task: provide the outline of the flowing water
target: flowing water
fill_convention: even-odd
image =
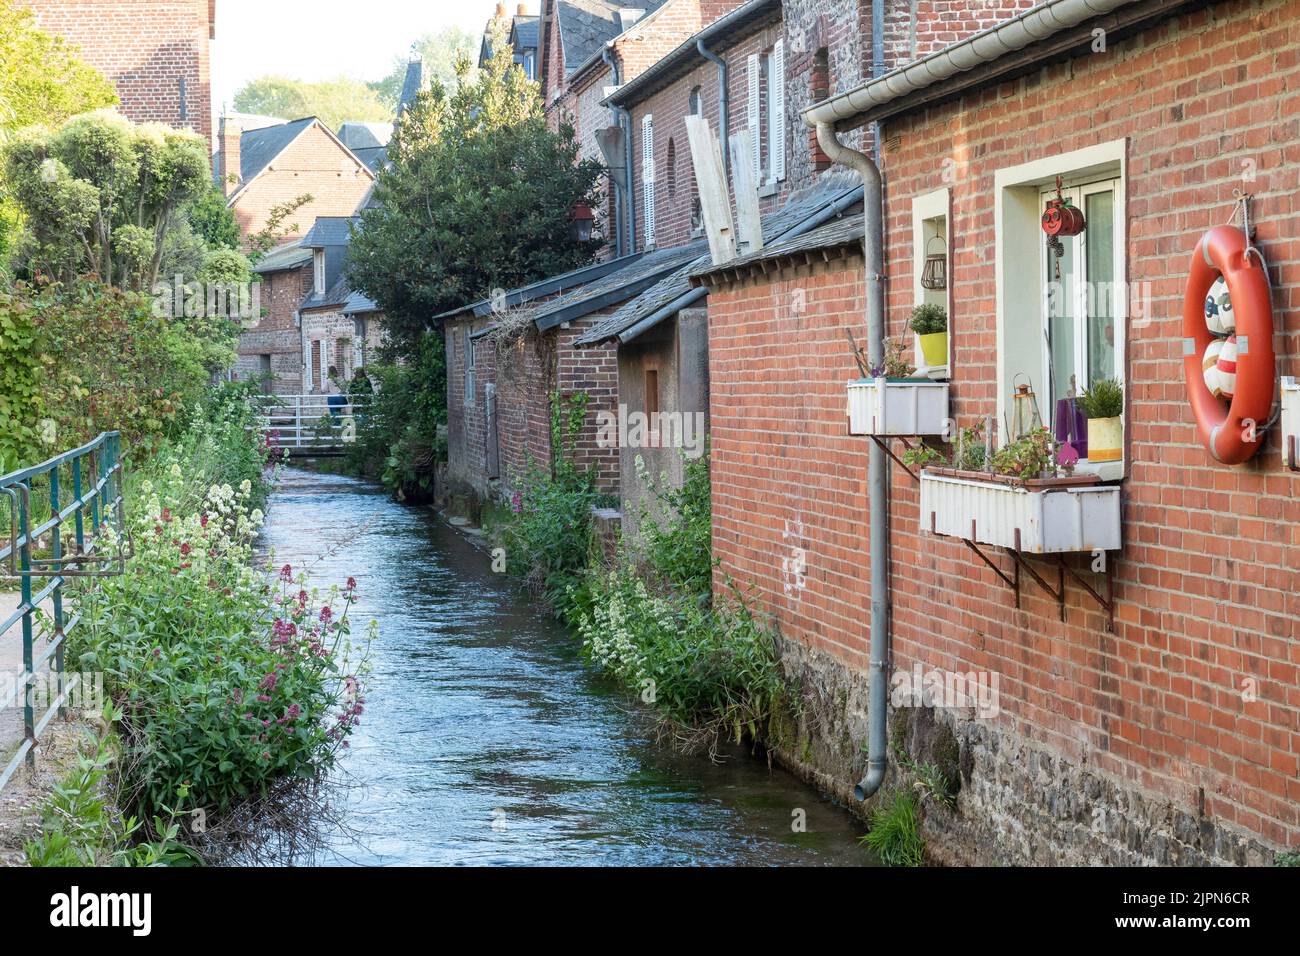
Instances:
[[[308,567],[317,586],[357,578],[360,596],[352,621],[378,620],[380,637],[373,645],[364,716],[340,765],[339,832],[326,834],[329,848],[306,862],[343,864],[770,865],[864,865],[871,859],[855,840],[862,830],[848,814],[788,774],[740,750],[718,766],[703,756],[682,756],[653,743],[646,712],[582,661],[575,637],[537,610],[503,576],[491,573],[488,556],[426,509],[403,507],[369,483],[288,468],[272,500],[263,542],[279,562]]]

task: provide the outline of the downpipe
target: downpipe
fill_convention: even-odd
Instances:
[[[868,703],[868,773],[855,785],[854,794],[861,801],[876,793],[883,782],[888,765],[887,742],[887,661],[889,650],[889,601],[887,507],[889,490],[886,459],[883,449],[873,442],[869,447],[868,495],[869,499],[869,546],[871,578]],[[854,169],[861,176],[863,183],[867,348],[869,363],[876,367],[883,363],[884,317],[885,302],[883,248],[883,190],[881,174],[871,157],[840,143],[831,123],[816,123],[816,135],[821,149],[833,162]]]
[[[730,176],[729,114],[728,64],[724,58],[707,49],[702,38],[697,38],[696,47],[700,55],[717,66],[719,91],[719,120],[724,170],[724,175]]]
[[[625,108],[614,106],[616,122],[624,131],[624,154],[626,187],[621,188],[616,185],[616,207],[625,220],[619,225],[616,243],[616,255],[620,257],[635,251],[635,206],[633,184],[631,129],[631,116]],[[622,86],[621,72],[607,44],[602,50],[602,60],[608,66],[614,87]]]

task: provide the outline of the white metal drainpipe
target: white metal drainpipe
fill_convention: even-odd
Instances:
[[[888,504],[888,474],[884,450],[874,442],[869,447],[868,497],[869,501],[869,546],[871,585],[868,690],[868,773],[855,786],[855,797],[865,801],[880,788],[887,770],[887,668],[889,649]],[[805,122],[814,126],[819,145],[832,162],[857,170],[863,181],[867,346],[869,365],[883,365],[885,293],[883,251],[883,186],[880,171],[870,156],[839,143],[832,122],[814,122],[805,113]],[[883,0],[873,0],[873,72],[878,76],[883,70]]]

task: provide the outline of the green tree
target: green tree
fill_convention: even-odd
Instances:
[[[431,84],[438,83],[448,90],[455,88],[460,81],[455,67],[461,57],[476,58],[481,37],[452,25],[436,33],[426,34],[413,44],[413,52],[421,58],[425,77]],[[393,68],[384,79],[370,85],[392,114],[396,110],[411,56],[394,57]],[[471,69],[471,77],[475,71]]]
[[[186,217],[194,232],[212,249],[222,248],[239,249],[241,237],[238,223],[223,194],[219,189],[214,187],[203,192],[189,207]]]
[[[29,273],[46,273],[66,282],[81,274],[95,274],[104,282],[138,290],[152,287],[166,252],[168,234],[191,203],[212,186],[207,144],[201,136],[155,124],[137,125],[110,111],[97,111],[72,118],[55,131],[31,128],[18,134],[4,151],[3,174],[27,224],[27,240],[20,254]]]
[[[6,144],[17,130],[36,124],[56,125],[76,114],[115,104],[118,99],[112,85],[105,77],[78,59],[75,48],[58,38],[40,31],[31,12],[15,6],[12,0],[0,0],[0,149]],[[18,206],[8,196],[6,185],[0,172],[0,279],[5,273],[14,239],[22,226]]]
[[[342,77],[318,82],[306,82],[281,76],[268,75],[252,80],[237,92],[233,102],[236,110],[290,119],[314,115],[335,131],[346,121],[392,121],[393,112],[372,87],[363,82]]]
[[[580,159],[573,129],[567,125],[555,132],[547,126],[536,85],[505,57],[497,57],[470,82],[468,58],[462,57],[457,67],[461,81],[453,94],[438,82],[418,97],[399,125],[388,151],[391,167],[380,172],[376,189],[378,207],[366,210],[351,245],[349,273],[353,287],[375,300],[384,310],[395,343],[412,343],[429,327],[431,316],[489,294],[492,289],[517,287],[589,263],[603,241],[575,242],[569,238],[570,211],[577,201],[598,202],[599,163]]]

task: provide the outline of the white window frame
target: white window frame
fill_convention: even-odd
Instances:
[[[1046,407],[1052,397],[1047,392],[1047,345],[1043,332],[1046,315],[1046,237],[1040,226],[1043,189],[1061,175],[1065,187],[1079,187],[1114,180],[1115,202],[1114,268],[1112,294],[1115,334],[1115,375],[1127,383],[1127,337],[1128,303],[1126,186],[1127,182],[1127,142],[1124,138],[994,171],[996,324],[997,422],[1010,420],[1009,398],[1017,371],[1031,376],[1044,421],[1049,423],[1054,409]],[[1127,461],[1097,463],[1081,462],[1076,470],[1113,480],[1125,477]],[[1026,284],[1029,263],[1033,263],[1036,282]],[[1000,445],[1008,440],[998,427]],[[1024,333],[1032,328],[1037,341]],[[1127,414],[1122,423],[1127,438]],[[1085,294],[1082,283],[1076,293]]]
[[[951,201],[949,188],[942,188],[913,198],[912,203],[913,271],[913,304],[918,305],[941,297],[949,318],[947,362],[941,366],[926,366],[917,334],[911,333],[913,344],[913,360],[917,375],[924,375],[937,380],[947,380],[951,374],[954,337],[952,312],[953,286],[951,248]],[[946,263],[947,289],[942,292],[924,289],[921,283],[924,266],[930,243],[926,224],[940,218],[944,220],[944,246]]]
[[[315,294],[319,295],[325,293],[325,250],[316,248],[313,252],[313,287]]]

